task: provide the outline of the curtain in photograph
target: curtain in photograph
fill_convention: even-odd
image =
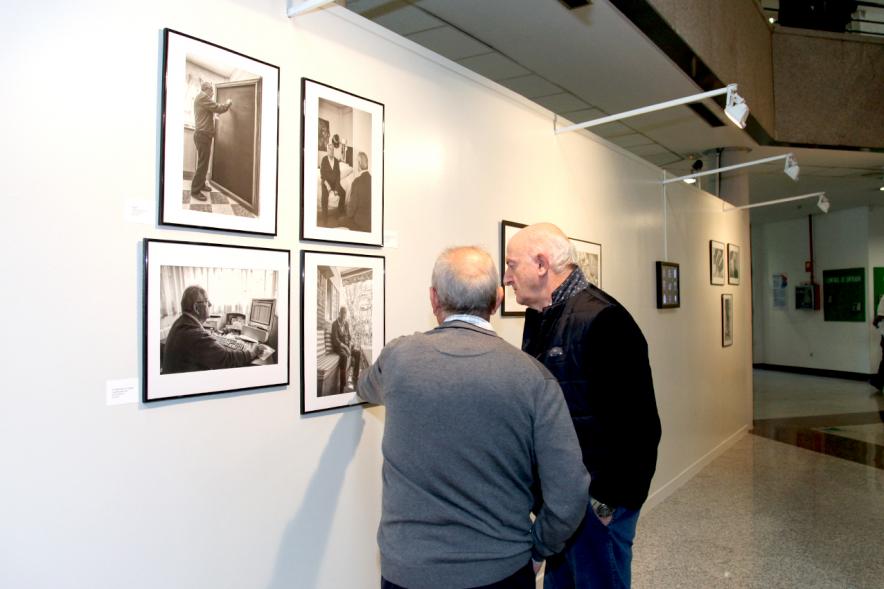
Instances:
[[[187,286],[196,285],[204,288],[212,305],[210,312],[214,314],[224,314],[234,312],[248,314],[252,298],[276,298],[278,291],[278,272],[272,270],[167,266],[162,266],[160,272],[160,295],[161,317],[181,314],[181,297]]]

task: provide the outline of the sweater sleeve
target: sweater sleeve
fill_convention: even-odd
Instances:
[[[385,345],[381,351],[376,361],[370,366],[368,370],[363,371],[356,386],[357,396],[364,401],[374,404],[384,405],[386,394],[384,376],[384,372],[386,367],[390,361],[395,347],[403,338],[400,337],[393,340]]]
[[[582,460],[582,455],[571,419],[560,388],[555,379],[550,376],[545,381],[545,390],[537,397],[534,430],[535,459],[544,502],[537,515],[531,530],[534,544],[532,554],[534,560],[542,560],[562,550],[566,541],[575,531],[584,517],[589,499],[589,477]]]

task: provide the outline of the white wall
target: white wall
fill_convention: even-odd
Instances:
[[[433,327],[426,293],[432,261],[443,246],[476,242],[498,255],[499,220],[557,222],[572,236],[603,243],[603,286],[630,308],[649,340],[664,434],[652,502],[660,499],[748,426],[751,420],[751,333],[748,273],[740,287],[711,287],[708,280],[708,239],[740,244],[748,261],[748,221],[745,213],[722,214],[719,200],[686,186],[671,189],[665,217],[659,170],[586,134],[553,135],[550,113],[387,39],[378,29],[337,7],[288,21],[282,0],[161,0],[136,6],[107,0],[3,4],[0,12],[5,49],[0,59],[9,81],[1,102],[7,115],[0,150],[4,183],[0,308],[7,309],[3,403],[0,419],[0,586],[39,588],[268,587],[376,587],[379,570],[375,534],[380,510],[382,407],[299,417],[299,317],[292,309],[291,385],[262,391],[143,405],[105,406],[105,381],[139,375],[142,350],[142,239],[148,237],[292,249],[292,305],[299,301],[298,248],[300,77],[305,76],[386,103],[385,185],[386,229],[397,232],[399,247],[380,250],[387,257],[386,338]],[[281,66],[278,237],[270,238],[170,228],[125,220],[131,201],[150,207],[155,220],[160,112],[161,28],[178,30]],[[664,257],[664,238],[668,239],[669,258],[682,264],[682,309],[659,311],[654,307],[654,261]],[[720,347],[720,293],[735,293],[735,345]],[[520,342],[521,319],[497,317],[493,324],[510,343]],[[377,249],[329,247],[320,249],[377,253]]]
[[[760,344],[756,347],[755,362],[789,366],[863,373],[872,372],[871,363],[879,359],[873,353],[873,334],[868,323],[824,321],[823,309],[812,311],[795,310],[795,285],[809,281],[809,275],[804,269],[804,262],[810,259],[808,222],[807,217],[752,226],[754,287],[755,295],[755,335]],[[870,218],[868,208],[863,207],[813,216],[815,272],[816,283],[823,284],[823,270],[866,267],[866,282],[869,287],[866,304],[868,310],[871,299],[871,280],[869,242]],[[785,273],[789,278],[786,309],[774,309],[771,274]],[[879,259],[884,254],[879,247]]]

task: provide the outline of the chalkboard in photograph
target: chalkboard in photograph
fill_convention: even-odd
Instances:
[[[226,116],[219,117],[216,127],[212,168],[212,182],[255,214],[259,213],[258,195],[260,159],[261,79],[216,84],[217,98],[218,103],[225,103],[230,100],[231,106]]]

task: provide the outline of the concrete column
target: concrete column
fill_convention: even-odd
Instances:
[[[743,168],[722,174],[719,186],[719,197],[735,206],[740,206],[750,204],[749,184],[748,175],[750,168]],[[750,150],[744,147],[732,147],[723,149],[721,156],[721,167],[743,163],[750,160],[749,154]]]

